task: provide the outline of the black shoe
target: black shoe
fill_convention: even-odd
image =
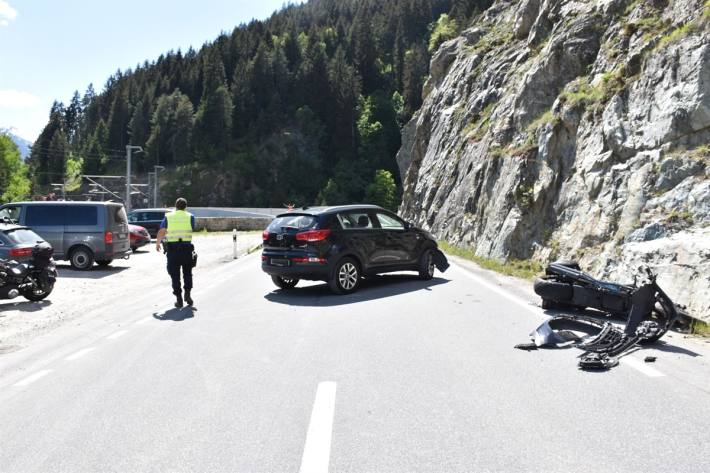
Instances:
[[[190,306],[194,305],[193,304],[193,301],[189,290],[185,290],[185,293],[184,298],[186,303]]]
[[[182,308],[184,304],[183,305],[183,300],[181,296],[179,295],[177,295],[175,305],[174,303],[175,308]]]

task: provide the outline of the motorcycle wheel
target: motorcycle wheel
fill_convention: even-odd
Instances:
[[[35,302],[43,300],[48,297],[51,293],[53,289],[53,283],[47,287],[42,289],[38,288],[29,290],[25,289],[21,290],[21,295],[27,299]]]

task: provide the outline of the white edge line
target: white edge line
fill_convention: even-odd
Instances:
[[[94,350],[97,348],[93,347],[89,347],[91,348],[86,348],[78,351],[71,355],[65,358],[66,361],[73,361],[82,357]]]
[[[318,386],[311,416],[299,473],[327,473],[329,465],[332,434],[332,429],[335,406],[336,389],[337,383],[333,382],[321,382]]]
[[[504,289],[489,282],[463,268],[457,264],[452,262],[451,266],[466,276],[496,293],[508,299],[543,320],[549,318],[541,309],[510,293]],[[648,366],[629,355],[620,359],[620,361],[642,373],[650,377],[662,377],[666,375],[653,368]]]
[[[491,283],[463,268],[455,263],[450,263],[450,265],[461,273],[477,282],[477,283],[502,296],[508,299],[512,302],[523,308],[540,319],[547,319],[548,317],[542,310],[541,308],[537,307],[526,301],[512,294],[499,286]]]
[[[16,387],[26,386],[49,374],[53,370],[42,370],[12,385]]]
[[[620,359],[620,363],[621,362],[650,377],[662,377],[666,375],[661,372],[630,356],[627,356]]]
[[[122,331],[118,331],[106,337],[106,339],[107,339],[111,340],[116,339],[124,335],[129,332],[126,330],[120,330]]]

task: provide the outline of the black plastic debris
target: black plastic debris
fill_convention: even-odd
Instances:
[[[653,356],[648,356],[643,360],[647,363],[652,363],[656,361],[657,359],[657,357]]]
[[[565,348],[574,347],[585,351],[579,356],[578,367],[583,370],[597,371],[610,369],[618,365],[618,357],[647,337],[653,337],[659,327],[652,321],[641,321],[636,324],[635,332],[629,337],[628,327],[618,327],[611,323],[586,316],[558,315],[543,322],[535,331],[530,334],[533,343],[515,345],[515,348],[529,351],[539,348]]]

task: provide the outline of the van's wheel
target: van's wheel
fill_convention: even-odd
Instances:
[[[434,277],[435,266],[432,249],[425,250],[420,259],[419,268],[419,278],[422,280],[430,280]]]
[[[275,285],[282,289],[291,289],[295,287],[298,283],[300,279],[272,275],[271,278]]]
[[[328,283],[332,291],[338,294],[346,294],[354,292],[358,287],[360,279],[360,270],[357,263],[354,259],[346,257],[339,261],[336,265]]]
[[[78,270],[87,270],[91,268],[93,264],[94,260],[94,256],[92,251],[85,247],[78,247],[71,252],[70,263],[73,269]]]
[[[96,263],[101,267],[107,267],[111,264],[113,260],[97,260]]]

